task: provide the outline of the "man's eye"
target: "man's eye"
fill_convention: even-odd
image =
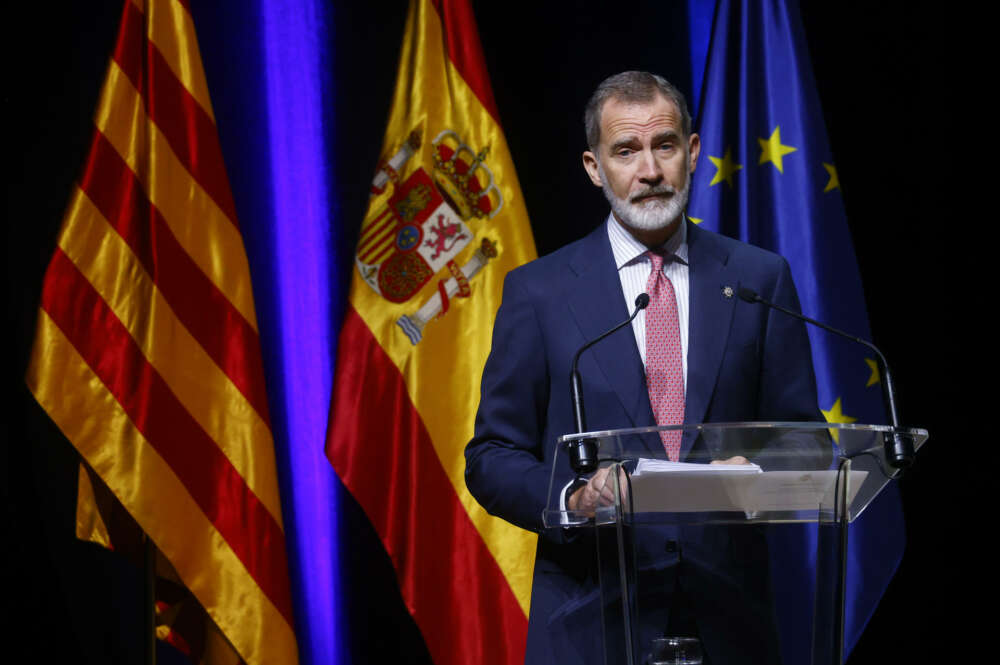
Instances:
[[[658,148],[662,151],[671,151],[675,148],[673,144],[666,143],[668,144],[663,144]]]
[[[627,157],[631,155],[634,151],[628,148],[620,148],[616,154],[621,157]]]

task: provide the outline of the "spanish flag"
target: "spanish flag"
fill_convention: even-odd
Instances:
[[[498,117],[473,16],[467,0],[411,0],[393,104],[358,243],[347,312],[339,340],[327,454],[342,481],[363,508],[391,557],[404,599],[436,664],[523,663],[535,536],[487,514],[464,487],[464,446],[472,436],[482,370],[487,356],[505,273],[536,256],[524,202]]]
[[[223,160],[193,24],[186,0],[126,0],[118,37],[95,117],[95,132],[79,184],[72,194],[56,249],[47,270],[27,382],[36,399],[80,453],[86,469],[81,475],[78,533],[114,547],[116,536],[99,497],[108,495],[155,544],[176,587],[186,589],[210,619],[214,637],[177,635],[167,621],[179,615],[162,601],[160,635],[188,652],[194,662],[296,663],[297,657],[281,510],[255,311],[246,254]]]

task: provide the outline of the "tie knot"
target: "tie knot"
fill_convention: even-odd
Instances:
[[[663,263],[665,258],[661,250],[649,250],[645,253],[650,259],[652,266],[651,274],[655,274],[662,270]]]

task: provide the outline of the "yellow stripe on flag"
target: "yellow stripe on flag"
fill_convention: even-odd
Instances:
[[[77,538],[99,544],[106,548],[112,548],[111,538],[106,524],[98,508],[97,501],[92,482],[82,462],[79,466],[76,523],[76,534]]]
[[[268,599],[168,465],[141,434],[113,396],[47,314],[41,310],[28,379],[29,387],[43,408],[124,506],[176,569],[180,577],[248,663],[296,663],[297,648],[293,629]],[[86,386],[85,390],[65,391],[65,385]],[[184,539],[177,538],[176,529],[183,528]],[[240,610],[219,612],[221,607]]]
[[[96,125],[139,179],[147,196],[161,213],[180,244],[203,272],[243,316],[253,329],[257,328],[248,264],[240,232],[180,162],[164,136],[148,118],[140,95],[116,63],[112,62],[95,119]]]
[[[149,0],[146,12],[148,37],[160,52],[176,77],[209,116],[214,120],[208,89],[201,63],[193,22],[186,8],[176,0]]]
[[[282,518],[270,429],[242,394],[180,322],[137,258],[81,190],[77,189],[69,208],[59,245],[97,291],[129,332],[147,359],[161,375],[180,402],[217,444],[248,485],[280,525]]]

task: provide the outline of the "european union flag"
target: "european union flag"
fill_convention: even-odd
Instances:
[[[781,254],[789,260],[804,314],[870,340],[861,281],[846,219],[837,172],[829,148],[797,4],[780,0],[721,0],[717,3],[697,124],[703,147],[693,182],[689,216],[706,227]],[[904,539],[900,501],[895,486],[890,486],[850,528],[845,642],[848,650],[855,645],[901,559]],[[875,360],[865,348],[811,327],[809,331],[821,409],[829,422],[881,423],[885,421]],[[799,593],[779,593],[779,615],[786,663],[808,662],[809,632],[803,618],[811,616],[811,599]],[[796,531],[797,545],[774,548],[782,566],[779,582],[809,589],[815,576],[802,564],[815,549],[815,530]],[[790,575],[790,565],[798,561],[798,569]]]

